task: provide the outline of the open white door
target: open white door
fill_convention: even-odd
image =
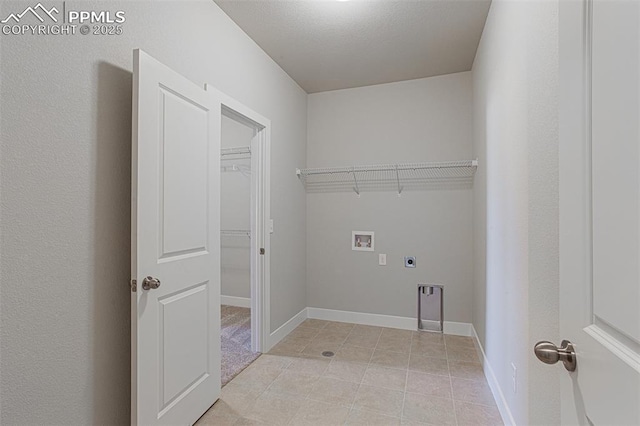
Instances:
[[[575,0],[560,3],[560,334],[575,345],[577,370],[569,374],[558,365],[558,374],[562,374],[561,399],[562,424],[640,425],[640,3],[636,0]]]
[[[136,288],[132,295],[132,424],[149,425],[191,425],[218,399],[220,392],[220,282],[219,165],[221,105],[216,93],[206,91],[139,50],[134,52],[132,194],[132,278],[136,280]]]

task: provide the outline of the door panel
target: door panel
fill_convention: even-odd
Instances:
[[[220,347],[219,180],[219,158],[221,109],[219,96],[212,92],[207,92],[137,49],[134,53],[134,106],[132,202],[132,273],[137,282],[137,291],[132,294],[132,423],[148,425],[192,424],[216,401],[220,393]],[[160,280],[159,288],[143,289],[143,280],[148,275]]]
[[[640,149],[638,127],[639,120],[640,78],[639,58],[640,34],[639,7],[628,1],[597,1],[593,3],[592,58],[592,112],[593,252],[594,314],[603,324],[640,342],[640,310],[638,304],[640,298],[638,250],[640,215],[639,204],[639,155]]]
[[[208,112],[204,107],[165,89],[161,89],[161,109],[159,113],[162,129],[160,147],[160,180],[162,185],[159,212],[161,216],[161,249],[160,258],[164,259],[182,254],[206,254],[207,246],[207,232],[209,215],[207,198],[210,185],[208,177],[210,173],[208,135]],[[191,141],[186,149],[184,142]]]
[[[159,331],[160,339],[160,368],[162,372],[161,393],[165,407],[191,389],[193,385],[206,378],[210,371],[208,347],[209,339],[207,323],[209,311],[207,291],[210,283],[203,283],[194,287],[170,296],[158,299],[160,306],[160,327]]]
[[[560,3],[560,308],[560,336],[573,342],[577,353],[577,370],[571,374],[561,370],[563,376],[561,392],[562,424],[640,425],[640,178],[640,2],[633,0],[583,0]]]

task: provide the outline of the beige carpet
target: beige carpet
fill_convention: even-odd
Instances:
[[[222,386],[226,385],[231,380],[261,355],[251,351],[251,326],[250,309],[225,305],[221,305],[221,337],[222,363],[221,378]]]

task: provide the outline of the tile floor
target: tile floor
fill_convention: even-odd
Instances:
[[[306,320],[268,353],[264,354],[223,388],[221,399],[198,421],[198,425],[416,425],[503,425],[500,416],[485,378],[471,338],[316,320]],[[322,356],[322,351],[334,351],[336,356],[328,358]]]

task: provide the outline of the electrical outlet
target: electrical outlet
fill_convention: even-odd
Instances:
[[[404,266],[407,268],[415,268],[416,266],[416,258],[413,256],[405,256],[404,259]]]
[[[515,394],[517,391],[517,368],[515,364],[513,363],[511,363],[512,371],[512,376],[513,390]]]
[[[384,266],[388,263],[387,262],[386,254],[379,253],[379,264],[380,266]]]

